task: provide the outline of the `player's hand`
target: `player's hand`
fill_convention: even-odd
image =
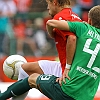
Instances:
[[[70,70],[70,69],[65,68],[64,72],[62,76],[62,79],[65,84],[66,82],[65,78],[69,79],[70,81],[70,76],[69,78],[68,74]]]
[[[56,81],[57,82],[61,85],[62,85],[63,78],[61,77],[59,78],[57,78]]]
[[[62,76],[62,77],[56,79],[56,83],[57,81],[61,86],[62,84],[62,80],[65,84],[66,82],[65,78],[66,78],[70,80],[70,76],[69,78],[68,74],[70,70],[70,69],[65,68],[64,72]]]

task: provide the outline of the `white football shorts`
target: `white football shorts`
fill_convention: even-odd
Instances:
[[[39,60],[38,62],[41,69],[43,70],[44,74],[50,74],[54,75],[58,77],[61,77],[62,73],[62,70],[60,62],[56,61],[44,60]]]

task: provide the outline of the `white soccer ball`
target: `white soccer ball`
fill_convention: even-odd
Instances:
[[[26,60],[23,56],[19,55],[12,55],[8,57],[7,57],[4,62],[3,65],[3,70],[5,75],[11,79],[16,80],[18,79],[19,71],[19,67],[20,69],[21,64],[26,63],[28,62]]]

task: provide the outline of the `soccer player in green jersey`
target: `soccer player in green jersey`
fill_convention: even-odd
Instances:
[[[100,5],[94,7],[89,11],[88,18],[89,16],[88,23],[80,22],[72,22],[61,20],[63,21],[53,20],[48,20],[47,25],[47,30],[49,31],[50,28],[57,28],[61,30],[74,32],[75,33],[77,37],[77,41],[76,50],[74,55],[72,64],[67,66],[67,68],[66,67],[63,75],[62,78],[58,78],[52,75],[42,75],[35,73],[31,75],[27,78],[19,81],[11,85],[5,92],[0,94],[0,100],[5,100],[11,97],[20,95],[32,88],[36,88],[41,91],[41,92],[52,100],[93,100],[94,97],[98,88],[100,79],[100,65],[99,61],[100,57]],[[68,79],[65,77],[67,73],[66,74],[66,69],[69,69],[70,70],[68,74],[70,78],[71,79]],[[59,81],[62,81],[62,84],[59,84]],[[68,58],[69,61],[73,59]],[[65,79],[65,82],[62,80]]]
[[[76,100],[93,100],[95,94],[97,90],[100,80],[100,66],[99,62],[100,56],[100,5],[92,8],[89,12],[88,18],[88,22],[89,24],[81,22],[74,22],[51,20],[48,21],[49,26],[58,28],[58,29],[67,31],[70,30],[70,31],[75,33],[77,37],[77,43],[76,50],[73,61],[70,72],[69,71],[70,80],[66,79],[66,84],[62,83],[62,87],[63,92],[72,97]]]

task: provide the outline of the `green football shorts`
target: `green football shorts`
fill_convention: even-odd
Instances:
[[[58,78],[53,75],[43,75],[45,74],[41,75],[38,77],[36,82],[39,90],[46,96],[52,100],[74,100],[74,99],[64,93],[61,88],[58,82],[56,82],[56,78]]]

